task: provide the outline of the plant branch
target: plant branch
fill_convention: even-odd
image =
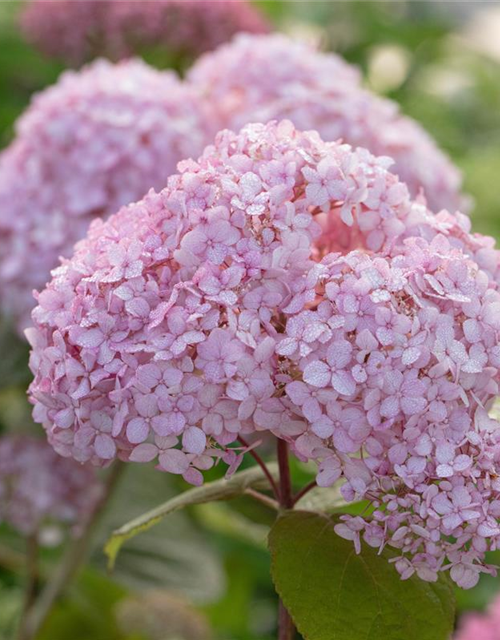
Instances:
[[[239,436],[238,435],[238,439],[243,446],[249,449],[248,453],[255,459],[257,463],[261,468],[269,482],[277,501],[279,498],[280,492],[277,484],[264,461],[256,451],[252,449],[243,437]]]
[[[295,505],[308,493],[317,486],[316,480],[313,480],[308,484],[301,489],[293,498],[293,505]]]
[[[26,579],[24,591],[24,599],[23,603],[20,623],[18,633],[18,640],[26,640],[29,638],[27,626],[28,617],[35,601],[38,583],[38,571],[39,549],[38,532],[36,531],[27,537],[26,544]]]
[[[124,468],[124,464],[120,462],[115,462],[108,474],[102,495],[83,524],[80,535],[70,543],[52,578],[47,583],[40,596],[27,617],[26,624],[26,634],[22,640],[34,640],[53,607],[69,583],[75,576],[87,555],[95,525],[109,500],[116,486]]]
[[[250,488],[245,490],[244,494],[249,496],[260,502],[266,506],[274,510],[279,511],[280,507],[279,502],[272,498],[260,492]]]

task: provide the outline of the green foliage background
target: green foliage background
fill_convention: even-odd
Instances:
[[[478,49],[495,45],[479,32],[476,39],[466,36],[481,10],[493,4],[415,0],[411,2],[330,2],[266,0],[258,3],[279,29],[320,39],[324,47],[338,52],[363,69],[368,86],[400,102],[403,111],[419,120],[465,173],[465,189],[474,199],[473,223],[477,231],[500,237],[499,185],[500,161],[500,57]],[[169,623],[162,623],[164,635],[155,636],[149,625],[120,627],[118,609],[130,598],[151,588],[180,592],[206,618],[216,640],[270,640],[276,637],[275,620],[276,599],[270,580],[270,561],[266,547],[267,526],[273,521],[271,512],[242,498],[229,504],[203,505],[174,516],[146,537],[139,537],[120,557],[116,573],[108,577],[101,548],[107,531],[185,488],[183,484],[148,469],[128,471],[108,514],[96,536],[93,553],[79,579],[55,611],[39,640],[191,640],[167,634]],[[12,139],[14,121],[28,104],[33,93],[54,82],[64,66],[44,58],[23,41],[16,26],[17,1],[0,1],[0,148]],[[0,326],[0,430],[34,431],[24,393],[29,376],[26,366],[27,348],[11,336],[8,327]],[[19,610],[23,575],[23,542],[4,527],[0,529],[0,640],[11,640]],[[500,587],[500,580],[485,576],[475,590],[457,593],[459,609],[483,608]],[[58,557],[57,550],[44,552],[42,574],[47,576]],[[145,58],[161,67],[173,64],[156,52],[145,52]],[[307,481],[312,472],[296,464],[295,477]],[[388,59],[397,66],[385,73],[380,61]],[[170,621],[177,615],[170,610]]]

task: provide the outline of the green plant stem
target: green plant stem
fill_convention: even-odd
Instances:
[[[30,612],[35,601],[38,583],[38,571],[39,549],[38,533],[36,530],[33,534],[29,535],[26,541],[26,579],[24,591],[24,599],[23,603],[20,623],[18,633],[18,640],[26,640],[29,638],[27,625]]]
[[[279,472],[279,502],[282,509],[292,509],[294,502],[291,481],[288,453],[288,445],[286,441],[277,438],[277,453]],[[291,617],[282,600],[280,599],[279,604],[278,627],[278,640],[292,640],[295,636],[295,628]]]
[[[53,607],[77,573],[87,556],[95,525],[113,493],[124,468],[124,464],[120,462],[115,462],[108,474],[104,488],[100,498],[82,525],[81,534],[69,544],[53,576],[49,579],[36,602],[26,617],[25,628],[25,634],[21,640],[34,640],[51,611]]]

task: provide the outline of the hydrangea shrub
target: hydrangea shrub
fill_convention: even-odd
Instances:
[[[31,0],[22,13],[21,24],[26,39],[46,55],[60,59],[71,65],[78,66],[98,56],[104,56],[116,60],[136,55],[145,48],[155,47],[172,56],[181,55],[192,57],[214,48],[239,32],[264,32],[270,29],[262,13],[247,0],[146,0],[137,1],[119,0],[56,0],[48,2],[44,0]]]
[[[218,129],[228,128],[238,130],[249,122],[267,122],[274,119],[290,118],[299,130],[317,130],[324,140],[342,140],[352,145],[366,148],[375,155],[390,156],[394,161],[394,170],[407,185],[413,198],[423,194],[433,212],[445,207],[453,212],[467,204],[461,194],[461,174],[416,121],[402,115],[396,103],[378,96],[363,88],[361,77],[357,69],[335,54],[320,52],[305,44],[280,34],[264,35],[241,34],[215,51],[204,55],[194,64],[188,75],[189,80],[202,95],[213,110],[213,116]]]
[[[56,85],[47,89],[35,97],[31,106],[17,122],[15,140],[0,156],[0,302],[3,313],[12,317],[21,330],[27,326],[33,303],[32,290],[43,287],[61,255],[69,255],[75,242],[84,235],[92,219],[113,213],[122,205],[140,198],[151,187],[162,187],[180,159],[200,153],[206,143],[208,132],[203,110],[194,92],[170,72],[159,72],[137,59],[114,65],[105,61],[98,61],[79,72],[65,72]]]
[[[485,552],[498,547],[498,424],[486,414],[498,391],[500,357],[499,332],[498,253],[491,239],[469,234],[468,218],[444,212],[436,216],[409,196],[407,187],[388,171],[389,160],[336,142],[323,142],[315,132],[301,133],[288,121],[246,126],[239,134],[223,131],[197,161],[183,161],[165,189],[119,211],[107,221],[96,220],[70,260],[63,260],[46,289],[40,293],[28,336],[33,348],[30,363],[35,379],[30,389],[35,419],[43,424],[53,447],[63,455],[105,466],[115,458],[137,462],[155,461],[160,470],[181,475],[190,483],[201,484],[203,471],[222,459],[233,472],[242,457],[238,439],[267,433],[288,444],[299,459],[318,463],[317,484],[327,487],[340,480],[345,500],[368,500],[371,514],[344,517],[335,530],[360,550],[360,540],[380,549],[387,545],[397,551],[395,566],[404,579],[416,572],[425,581],[446,570],[460,587],[473,587],[481,571],[495,571],[485,564]]]

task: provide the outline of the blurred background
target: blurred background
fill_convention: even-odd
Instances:
[[[276,637],[276,602],[270,582],[266,535],[273,513],[246,500],[200,506],[172,517],[124,547],[113,575],[106,572],[102,548],[107,532],[186,487],[183,483],[140,465],[127,469],[106,515],[101,519],[86,566],[49,619],[39,640],[270,640]],[[320,44],[323,49],[334,51],[361,67],[369,89],[398,101],[404,112],[419,121],[464,172],[466,192],[473,198],[473,226],[478,231],[500,238],[500,216],[497,202],[500,178],[500,4],[493,2],[396,1],[392,2],[288,2],[269,0],[257,3],[276,29]],[[0,1],[0,147],[6,146],[12,138],[14,122],[28,104],[32,95],[55,81],[65,65],[45,57],[24,41],[18,26],[19,3]],[[35,431],[24,394],[29,378],[26,346],[13,338],[8,328],[0,325],[0,432]],[[26,551],[23,540],[5,525],[0,525],[0,640],[11,640],[21,606]],[[483,609],[500,589],[500,579],[486,577],[471,591],[458,593],[459,610]],[[181,73],[188,61],[170,58],[157,50],[145,51],[144,58],[159,67],[175,66]],[[45,548],[40,567],[40,579],[49,574],[60,554],[57,545]],[[306,481],[311,472],[297,464],[295,473]],[[46,532],[57,542],[59,531]]]

